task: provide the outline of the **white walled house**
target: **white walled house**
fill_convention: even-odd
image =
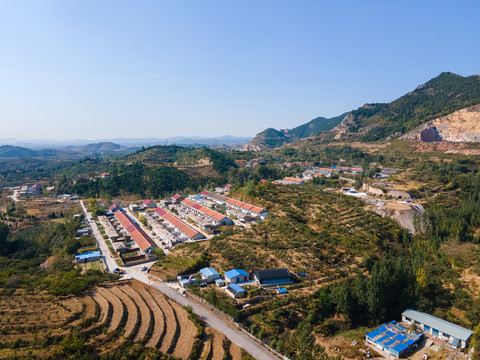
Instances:
[[[428,314],[410,309],[406,309],[402,314],[402,322],[408,325],[412,325],[414,324],[425,332],[437,337],[442,340],[449,343],[454,348],[466,348],[469,341],[474,332],[465,328]]]

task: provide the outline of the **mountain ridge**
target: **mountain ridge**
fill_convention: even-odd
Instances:
[[[480,104],[480,75],[473,75],[465,77],[449,72],[444,72],[422,84],[417,86],[411,91],[388,103],[368,103],[356,109],[333,118],[328,119],[320,117],[292,129],[280,130],[269,128],[257,134],[250,142],[243,146],[241,150],[252,150],[256,151],[274,148],[306,138],[317,135],[323,131],[330,131],[335,134],[335,140],[369,142],[381,140],[390,140],[398,137],[428,122],[451,114],[456,111]]]
[[[95,143],[79,146],[74,146],[59,148],[31,149],[29,148],[11,145],[0,145],[0,158],[7,159],[17,159],[40,158],[65,157],[77,157],[96,154],[107,155],[117,154],[122,155],[138,150],[140,148],[129,148],[109,142],[103,142],[99,143]]]
[[[319,117],[315,118],[304,124],[295,127],[291,129],[283,129],[279,130],[272,128],[268,128],[259,133],[248,143],[240,149],[249,151],[251,150],[256,151],[274,148],[302,139],[310,137],[315,135],[322,131],[328,131],[332,129],[341,122],[347,113],[331,118]]]
[[[337,134],[336,138],[352,138],[366,142],[395,138],[431,120],[445,116],[454,112],[480,103],[480,76],[476,75],[465,77],[449,72],[444,72],[436,77],[418,86],[413,90],[389,103],[370,103],[349,112],[342,122],[333,129]]]

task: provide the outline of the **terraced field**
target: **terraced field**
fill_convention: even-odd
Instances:
[[[133,342],[180,359],[223,359],[242,360],[242,349],[231,343],[218,331],[208,328],[201,332],[185,309],[156,290],[136,281],[129,281],[100,285],[89,293],[79,297],[71,297],[60,300],[40,294],[17,291],[6,296],[0,295],[0,359],[12,358],[12,354],[20,358],[38,357],[55,358],[65,350],[65,341],[75,333],[84,340],[85,347],[93,358],[110,354]]]
[[[223,334],[216,330],[209,327],[206,331],[206,337],[205,341],[203,345],[203,349],[201,354],[200,359],[205,360],[221,360],[225,359],[238,360],[242,360],[245,355],[244,351],[238,346],[235,344],[230,342]]]

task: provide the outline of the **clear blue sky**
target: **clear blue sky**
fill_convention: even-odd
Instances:
[[[113,1],[101,0],[0,0],[0,138],[47,139],[195,136],[251,136],[268,127],[291,128],[319,116],[331,117],[356,108],[367,102],[389,102],[445,70],[465,76],[480,73],[480,5],[478,1],[416,1],[226,0]]]

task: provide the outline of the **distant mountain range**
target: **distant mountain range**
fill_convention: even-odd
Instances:
[[[480,76],[476,75],[465,77],[448,72],[444,72],[394,101],[389,103],[379,103],[367,104],[355,110],[330,119],[319,117],[305,124],[290,130],[278,130],[270,128],[259,133],[248,143],[243,146],[243,150],[261,150],[278,147],[287,143],[315,135],[322,131],[332,131],[337,139],[368,142],[373,141],[396,138],[428,122],[453,113],[456,111],[480,104]],[[476,139],[476,130],[468,134],[463,134],[461,130],[454,130],[456,139]],[[467,128],[470,124],[464,124]]]
[[[67,147],[75,147],[98,143],[112,143],[120,145],[124,147],[140,147],[144,146],[172,144],[194,146],[221,146],[225,145],[229,146],[238,145],[242,145],[251,140],[251,137],[236,137],[227,135],[220,137],[188,137],[154,138],[122,138],[90,140],[81,139],[71,140],[23,140],[8,138],[10,139],[0,139],[0,145],[11,145],[33,149],[41,149],[46,148],[61,149]]]
[[[98,154],[101,155],[114,155],[112,154],[123,155],[128,154],[139,149],[139,147],[125,147],[109,142],[103,142],[101,143],[89,144],[81,146],[73,146],[54,149],[36,149],[36,150],[18,146],[8,145],[4,145],[0,146],[0,159],[16,159],[39,158],[66,157],[75,157]]]
[[[112,139],[116,142],[109,141],[91,143],[91,141],[85,140],[57,141],[53,140],[38,140],[24,141],[16,139],[0,139],[0,147],[0,159],[16,159],[39,158],[66,157],[77,157],[91,155],[125,155],[137,151],[143,146],[175,144],[181,146],[188,146],[199,147],[203,146],[212,147],[222,147],[226,149],[236,145],[243,145],[252,138],[227,136],[210,138],[204,137],[175,137],[166,139],[152,138],[139,139],[133,138],[126,138]]]

